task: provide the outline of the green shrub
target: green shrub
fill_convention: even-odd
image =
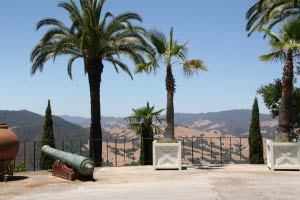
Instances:
[[[26,171],[25,164],[26,163],[22,160],[15,164],[15,167],[12,161],[4,170],[4,174],[11,174],[11,172],[22,172]]]
[[[255,98],[252,111],[251,123],[250,127],[249,136],[249,154],[250,164],[264,164],[263,153],[263,144],[262,137],[260,129],[259,110],[258,105],[257,98]]]

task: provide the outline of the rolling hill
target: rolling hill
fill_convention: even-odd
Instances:
[[[248,134],[251,118],[251,110],[227,110],[229,111],[213,112],[196,114],[182,113],[175,113],[175,125],[178,127],[184,127],[188,129],[194,129],[198,130],[202,132],[210,132],[216,133],[220,135],[224,135],[243,136]],[[110,132],[112,134],[123,131],[121,130],[126,128],[127,123],[122,118],[110,117],[102,117],[102,125],[106,132]],[[261,129],[264,136],[267,137],[273,137],[276,130],[277,124],[277,119],[273,119],[270,114],[260,114]],[[65,115],[61,117],[67,121],[77,124],[83,127],[89,127],[90,119],[81,117],[74,117]],[[117,130],[119,127],[120,131]]]
[[[176,135],[180,137],[195,136],[206,136],[215,135],[223,136],[227,135],[236,136],[247,136],[249,128],[251,115],[251,110],[228,110],[228,111],[204,113],[197,114],[179,113],[175,113],[175,123],[177,128]],[[22,141],[40,140],[43,128],[44,117],[38,114],[26,110],[16,111],[10,111],[0,110],[0,120],[8,124],[17,134]],[[57,139],[80,139],[84,140],[89,138],[89,129],[90,119],[81,117],[75,117],[64,115],[62,116],[53,116],[55,137]],[[127,123],[122,118],[112,117],[102,117],[103,138],[134,137],[136,135],[127,128]],[[272,118],[271,115],[265,114],[260,114],[261,128],[264,137],[273,137],[275,133],[277,125],[277,120]]]
[[[0,121],[1,121],[9,125],[16,133],[22,142],[23,141],[40,140],[42,135],[44,120],[44,116],[25,110],[17,111],[10,111],[0,110]],[[89,131],[77,125],[71,123],[57,116],[53,116],[54,125],[54,129],[55,139],[64,139],[68,138],[77,139],[87,139],[89,136]]]

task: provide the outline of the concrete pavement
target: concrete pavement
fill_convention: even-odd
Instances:
[[[142,200],[140,199],[186,200],[201,199],[205,200],[214,199],[286,199],[300,199],[300,175],[299,171],[271,171],[264,165],[227,165],[216,167],[203,167],[198,169],[190,168],[181,171],[173,170],[161,170],[155,171],[151,166],[125,167],[110,167],[96,168],[94,175],[96,182],[85,182],[77,181],[71,182],[51,176],[51,173],[45,171],[35,172],[17,173],[15,178],[6,183],[0,183],[0,200],[13,199],[13,200],[36,199],[50,200],[51,199],[69,199],[73,200],[86,199],[117,200],[124,199]]]

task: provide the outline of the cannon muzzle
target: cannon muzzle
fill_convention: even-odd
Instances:
[[[48,145],[44,145],[41,150],[43,152],[49,156],[50,157],[57,160],[64,162],[69,166],[73,168],[82,175],[85,176],[93,176],[94,166],[95,166],[93,161],[90,158],[71,153],[66,152],[59,150],[53,148]]]

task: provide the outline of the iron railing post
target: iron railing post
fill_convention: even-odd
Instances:
[[[123,143],[124,141],[124,165],[126,161],[126,150],[125,146],[126,140],[125,137]]]
[[[64,151],[64,139],[63,141],[62,139],[61,144],[62,151]]]
[[[192,139],[192,164],[194,164],[194,154],[193,150],[194,146],[193,148],[194,144],[193,142],[194,140],[194,136]]]
[[[212,164],[212,138],[210,138],[210,154],[211,158],[210,161]]]
[[[69,152],[73,152],[73,140],[70,141],[71,147],[71,151]]]
[[[232,148],[231,145],[231,136],[230,138],[230,146],[229,150],[230,158],[230,163],[232,161],[231,148]]]
[[[182,156],[184,159],[185,161],[185,151],[184,153],[185,147],[185,141],[183,137],[182,140]]]
[[[132,159],[133,165],[135,160],[134,155],[134,149],[135,151],[134,146],[134,139],[132,139]]]
[[[23,153],[24,165],[25,170],[26,168],[26,141],[24,141],[23,147],[24,155]]]
[[[80,140],[79,142],[80,154],[81,156],[82,154],[82,141]]]
[[[117,139],[115,139],[115,165],[117,168]]]
[[[108,144],[108,138],[106,141],[106,148],[107,152],[105,153],[107,153],[106,157],[107,167],[109,163],[108,159],[109,161],[108,157],[108,153],[109,149]]]
[[[220,162],[222,165],[222,137],[220,137]]]
[[[241,160],[241,154],[242,148],[241,150],[242,146],[241,141],[241,136],[240,139],[240,162]]]
[[[35,151],[36,147],[36,141],[34,141],[34,146],[33,159],[33,163],[34,161],[33,167],[35,169],[33,169],[35,173],[36,169],[35,167],[36,159],[36,149]]]
[[[202,161],[203,159],[203,149],[204,151],[203,146],[203,138],[201,136],[201,151]]]

